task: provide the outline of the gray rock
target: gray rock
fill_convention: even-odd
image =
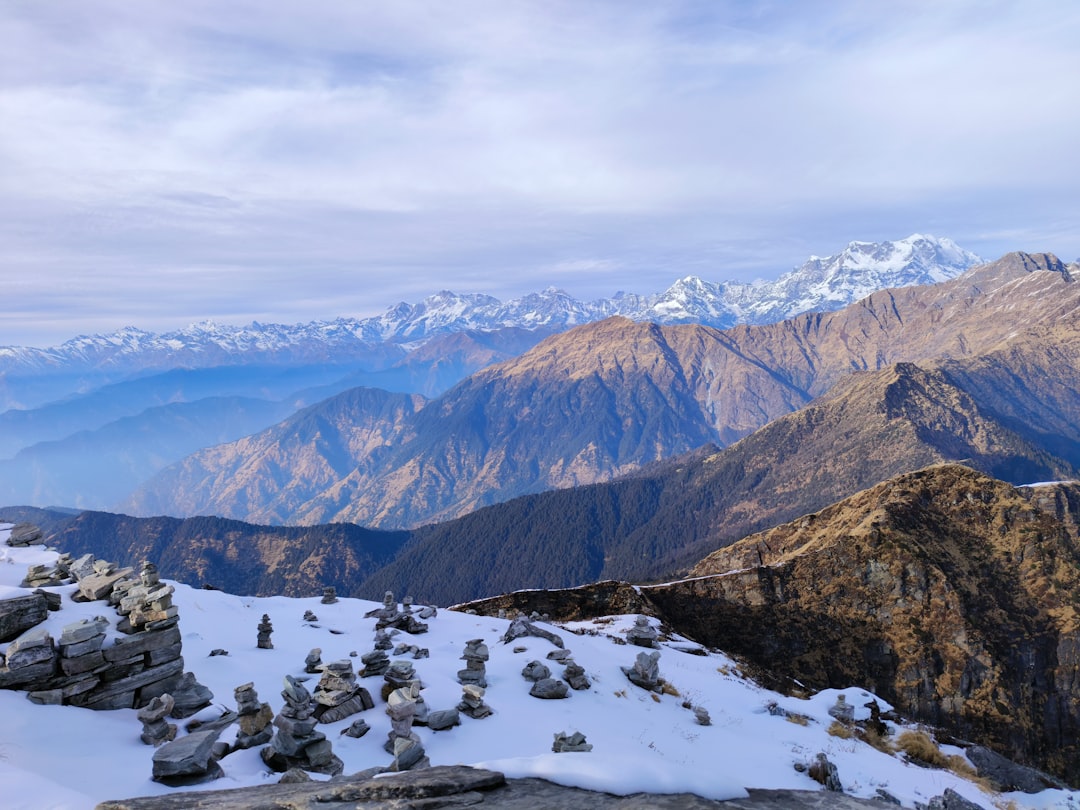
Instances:
[[[560,649],[565,648],[565,644],[557,634],[535,626],[532,621],[523,615],[520,615],[511,621],[510,625],[502,638],[502,643],[509,643],[519,638],[532,636],[545,639]]]
[[[554,735],[554,741],[552,747],[552,751],[556,753],[571,752],[590,752],[594,746],[587,743],[585,735],[579,732],[568,735],[564,732],[559,732]]]
[[[986,777],[995,783],[1000,791],[1019,791],[1027,793],[1037,793],[1048,788],[1065,788],[1064,784],[1051,776],[1029,767],[1018,764],[982,746],[970,746],[965,753],[981,777]]]
[[[220,731],[211,729],[198,731],[163,745],[154,752],[152,778],[156,781],[173,786],[199,783],[220,777],[222,773],[220,768],[212,758],[213,749]]]
[[[535,682],[529,693],[531,696],[542,699],[562,699],[568,697],[568,688],[565,682],[551,678],[545,678]]]
[[[847,703],[845,695],[842,694],[837,696],[837,700],[835,704],[828,709],[828,714],[841,723],[850,724],[854,722],[854,706]]]
[[[71,574],[77,581],[93,574],[95,559],[92,554],[87,553],[70,563],[69,570]]]
[[[341,732],[343,734],[353,738],[358,738],[362,737],[370,731],[370,727],[363,718],[361,718],[356,720],[346,729]]]
[[[535,660],[527,664],[522,671],[522,676],[527,680],[535,682],[545,679],[549,679],[551,675],[550,669],[539,661]]]
[[[563,678],[574,690],[584,690],[590,688],[591,683],[586,675],[584,668],[572,661],[568,661],[563,673]]]
[[[21,522],[14,525],[7,540],[7,545],[14,547],[20,546],[39,545],[44,542],[42,530],[36,525],[26,522]]]
[[[660,654],[658,650],[651,653],[640,652],[637,656],[634,666],[620,668],[631,682],[640,687],[652,691],[662,691],[659,673],[659,663]]]
[[[981,806],[968,800],[950,788],[947,788],[943,795],[931,799],[927,806],[929,810],[982,810]]]
[[[85,601],[94,601],[104,599],[108,597],[116,583],[131,576],[134,572],[134,568],[129,567],[106,573],[91,573],[78,581],[78,593]]]
[[[434,731],[445,730],[461,724],[458,709],[447,709],[445,710],[438,710],[429,712],[427,718],[427,727]]]
[[[25,631],[44,621],[48,614],[48,600],[43,594],[34,594],[0,600],[0,643],[4,643],[16,638]]]
[[[172,717],[180,719],[190,717],[210,704],[214,697],[211,690],[197,681],[195,675],[191,672],[184,672],[178,684],[170,691],[175,703],[172,713]]]
[[[635,620],[635,625],[627,632],[626,639],[628,643],[639,646],[653,648],[657,647],[658,634],[657,630],[650,625],[648,617],[642,615],[638,615]]]

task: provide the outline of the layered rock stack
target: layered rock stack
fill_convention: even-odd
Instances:
[[[580,732],[575,732],[569,735],[564,732],[559,732],[554,734],[554,741],[552,747],[553,753],[574,752],[590,752],[594,746],[586,742],[586,737]]]
[[[314,730],[317,723],[310,693],[300,682],[290,676],[285,676],[285,687],[281,693],[286,705],[272,721],[277,730],[270,744],[259,753],[266,765],[275,771],[283,773],[293,768],[333,775],[340,774],[344,768],[343,762],[333,753],[331,744],[322,733]]]
[[[427,763],[424,750],[420,738],[411,730],[417,711],[418,688],[413,687],[395,689],[388,695],[386,712],[391,722],[391,728],[384,749],[395,757],[390,770],[399,771],[407,770]]]
[[[235,688],[234,695],[236,701],[239,729],[233,747],[235,749],[245,749],[263,745],[271,741],[273,734],[272,723],[274,716],[269,704],[260,701],[253,683],[249,682]]]
[[[213,696],[190,677],[182,684],[184,666],[177,608],[171,603],[172,587],[160,583],[155,566],[145,562],[137,580],[131,568],[117,569],[115,565],[86,554],[75,561],[63,556],[54,573],[75,579],[79,587],[73,599],[109,602],[119,615],[114,625],[105,615],[66,625],[56,643],[46,631],[24,632],[46,618],[50,601],[44,592],[0,602],[0,639],[15,639],[0,659],[0,688],[24,689],[33,702],[49,704],[69,704],[95,709],[138,708],[167,693],[193,711],[209,703]]]
[[[173,709],[174,701],[170,695],[166,694],[154,698],[144,707],[138,711],[137,717],[143,725],[143,730],[140,736],[143,743],[156,747],[175,739],[177,731],[177,725],[168,723],[166,719]]]
[[[649,624],[648,617],[639,614],[636,618],[634,626],[627,631],[626,639],[628,643],[643,647],[654,648],[658,646],[658,631]]]
[[[314,691],[315,708],[313,714],[319,723],[328,724],[365,710],[373,708],[374,703],[368,690],[357,684],[351,660],[343,659],[323,665],[323,674]]]
[[[633,667],[620,667],[631,683],[647,690],[657,692],[663,691],[659,673],[659,663],[660,653],[656,651],[651,653],[642,652],[638,654]]]
[[[476,684],[464,683],[463,688],[463,694],[462,699],[456,709],[474,719],[481,719],[492,714],[492,709],[484,702],[485,688]]]
[[[268,614],[263,614],[262,618],[257,628],[257,648],[262,649],[273,649],[273,645],[271,639],[271,635],[273,631],[273,627]]]
[[[329,605],[337,603],[338,599],[336,593],[336,588],[333,586],[326,586],[323,591],[323,595],[321,599],[321,604]]]
[[[466,661],[466,668],[457,672],[459,682],[463,684],[471,684],[486,688],[486,663],[489,659],[489,651],[487,646],[483,643],[483,639],[473,639],[466,642],[466,646],[461,659]]]
[[[32,545],[39,545],[44,542],[43,533],[41,529],[35,525],[27,522],[21,522],[14,525],[10,531],[10,535],[6,541],[7,545],[13,547],[24,547]]]

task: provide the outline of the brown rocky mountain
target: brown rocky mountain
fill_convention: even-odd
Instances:
[[[893,478],[823,509],[716,551],[700,562],[685,580],[636,588],[611,582],[565,591],[525,591],[466,605],[479,611],[541,610],[561,619],[606,614],[614,604],[627,611],[646,610],[702,643],[744,656],[755,664],[815,689],[861,682],[895,704],[903,713],[943,726],[964,739],[982,742],[1016,759],[1048,769],[1076,783],[1080,763],[1080,483],[1064,483],[1019,489],[959,465],[939,465]]]
[[[727,444],[808,403],[853,370],[876,370],[896,362],[934,358],[960,360],[1005,350],[1028,334],[1055,331],[1075,338],[1080,290],[1067,267],[1050,254],[1012,254],[943,284],[883,291],[838,312],[804,316],[768,326],[746,326],[724,331],[692,325],[664,327],[613,318],[549,338],[520,357],[479,371],[427,407],[386,414],[390,423],[377,426],[334,398],[304,414],[319,422],[319,430],[304,432],[294,420],[242,441],[202,451],[165,471],[121,507],[136,514],[213,514],[268,523],[356,522],[387,527],[410,526],[450,518],[518,495],[602,481],[710,443]],[[382,444],[354,440],[360,418],[360,433],[378,435]],[[1022,368],[1016,370],[1020,387],[1028,384]],[[1008,389],[987,383],[998,395]]]

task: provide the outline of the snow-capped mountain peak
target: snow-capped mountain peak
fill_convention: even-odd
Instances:
[[[556,286],[503,302],[482,293],[459,294],[443,289],[412,305],[401,301],[376,317],[346,318],[293,325],[255,323],[234,327],[207,320],[160,336],[131,326],[107,335],[80,336],[50,349],[0,347],[0,372],[109,369],[131,371],[178,366],[204,366],[250,362],[275,362],[304,357],[333,357],[341,359],[372,350],[372,344],[418,345],[435,336],[466,330],[490,330],[507,327],[561,329],[616,315],[662,323],[700,323],[725,329],[739,323],[763,323],[785,319],[804,312],[836,310],[882,288],[939,282],[952,278],[983,260],[948,239],[916,233],[898,241],[874,242],[853,241],[832,257],[814,257],[774,281],[753,282],[710,281],[686,274],[660,293],[645,296],[625,292],[592,302],[580,301]]]

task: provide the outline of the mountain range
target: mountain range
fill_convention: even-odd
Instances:
[[[898,385],[935,389],[926,399],[980,396],[985,402],[939,402],[940,413],[959,410],[967,420],[996,420],[994,431],[959,431],[944,415],[917,434],[951,459],[960,447],[990,471],[1021,483],[1026,469],[1063,472],[1080,464],[1076,430],[1079,327],[1076,315],[1080,290],[1069,268],[1050,254],[1011,254],[946,282],[879,292],[835,312],[806,314],[777,323],[720,330],[695,324],[663,326],[614,317],[554,335],[518,357],[481,369],[435,400],[403,410],[385,410],[386,394],[349,392],[317,404],[264,432],[199,452],[161,472],[120,506],[130,514],[213,514],[252,522],[305,524],[346,521],[387,528],[411,527],[464,515],[484,506],[523,495],[609,480],[706,445],[728,446],[840,387],[834,401],[864,385],[852,372],[877,372],[897,363],[930,363],[927,379],[905,370]],[[920,443],[907,442],[906,464]],[[791,440],[770,447],[797,448]],[[838,436],[833,449],[845,451]]]

